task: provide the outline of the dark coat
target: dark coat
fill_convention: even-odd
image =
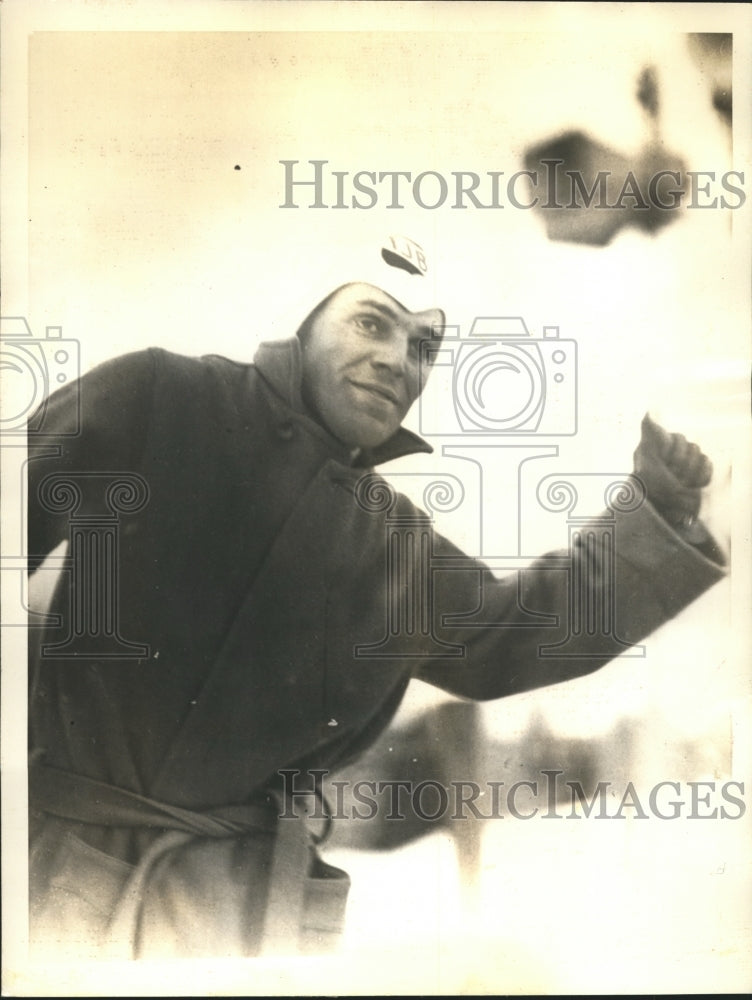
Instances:
[[[61,641],[70,631],[70,593],[65,573],[52,606],[62,617],[61,628],[32,632],[31,744],[49,763],[187,808],[202,809],[243,801],[282,768],[296,765],[334,768],[367,746],[390,720],[412,675],[468,698],[497,698],[592,672],[610,657],[540,657],[538,647],[567,637],[566,572],[535,567],[518,580],[497,581],[479,563],[436,575],[430,629],[414,628],[399,657],[355,656],[355,648],[380,642],[387,629],[386,514],[363,509],[354,492],[370,464],[429,447],[406,429],[354,466],[346,449],[307,415],[301,401],[298,341],[263,344],[251,366],[216,357],[193,359],[154,349],[110,361],[49,399],[42,430],[56,436],[75,429],[80,398],[80,434],[33,439],[29,465],[29,553],[41,558],[69,535],[70,513],[52,515],[39,500],[40,483],[51,473],[136,473],[148,486],[148,501],[138,512],[120,515],[117,566],[119,631],[124,640],[149,646],[143,658],[88,659],[39,657],[40,644]],[[617,517],[617,599],[620,637],[634,643],[680,610],[723,575],[720,568],[681,540],[647,504],[633,514]],[[480,585],[491,628],[444,627],[443,615],[470,612],[479,605]],[[428,518],[400,495],[390,512],[428,530]],[[463,558],[457,548],[435,534],[432,557]],[[528,610],[555,616],[558,627],[531,628]],[[33,457],[39,442],[60,444],[57,458]],[[426,655],[436,639],[449,644],[446,657]],[[97,480],[87,476],[81,510],[86,508]]]

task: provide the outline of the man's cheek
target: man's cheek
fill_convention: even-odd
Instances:
[[[408,403],[407,410],[413,404],[420,394],[421,388],[421,381],[420,374],[417,370],[410,375],[407,384]]]

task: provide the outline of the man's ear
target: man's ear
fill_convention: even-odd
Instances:
[[[432,336],[436,337],[440,339],[443,338],[446,322],[446,317],[444,311],[438,308],[427,311],[427,315],[433,317],[430,323],[432,331]]]
[[[443,338],[446,324],[446,318],[443,310],[436,308],[435,309],[427,310],[420,315],[428,332],[427,340],[439,347]],[[432,364],[432,360],[429,366],[428,371],[430,371]]]

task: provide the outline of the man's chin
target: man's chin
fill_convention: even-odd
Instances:
[[[370,450],[381,446],[395,434],[399,427],[375,420],[364,421],[356,429],[350,427],[348,436],[350,440],[348,443],[350,447]]]

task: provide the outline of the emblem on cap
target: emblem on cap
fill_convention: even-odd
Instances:
[[[424,251],[418,244],[406,237],[390,236],[381,249],[381,254],[384,261],[391,266],[402,269],[411,274],[424,275],[427,271],[427,263]]]

